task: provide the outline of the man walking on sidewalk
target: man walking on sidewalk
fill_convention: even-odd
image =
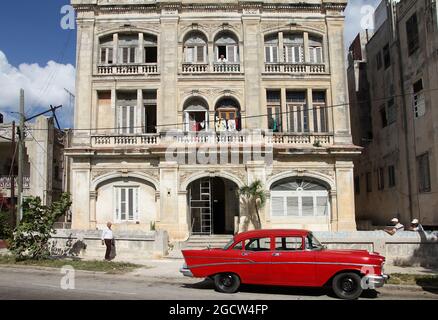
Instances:
[[[113,238],[114,240],[112,229],[111,231],[112,223],[110,222],[107,223],[107,228],[103,230],[102,235],[102,245],[106,245],[106,250],[105,259],[106,261],[110,261],[111,259],[111,254],[112,246]]]

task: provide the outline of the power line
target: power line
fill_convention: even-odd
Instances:
[[[406,94],[402,94],[389,96],[377,99],[364,100],[353,103],[348,102],[340,104],[326,106],[307,108],[296,110],[279,112],[273,114],[278,115],[289,114],[306,112],[310,112],[318,110],[325,110],[354,105],[359,105],[367,103],[374,102],[388,101],[394,98],[417,95],[414,93],[408,93]],[[79,131],[94,131],[122,129],[141,129],[147,126],[129,126],[127,127],[112,127],[90,128],[67,128],[64,130]],[[187,124],[184,122],[178,122],[180,123],[166,124],[158,124],[154,126],[154,128],[163,127],[173,127],[185,125]],[[271,114],[257,114],[259,115],[245,116],[241,116],[240,119],[248,119],[266,117]],[[438,91],[438,88],[433,88],[431,89],[425,89],[421,92],[427,92]],[[48,129],[43,129],[29,128],[29,130],[35,131],[50,130]],[[305,103],[303,106],[306,107]]]

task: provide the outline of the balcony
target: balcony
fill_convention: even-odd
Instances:
[[[0,176],[0,190],[6,190],[11,189],[11,177],[9,176]],[[23,177],[23,189],[29,189],[30,187],[30,177]],[[14,184],[16,190],[17,188],[18,182],[17,178],[19,178],[15,176],[14,179]]]
[[[136,75],[155,75],[159,74],[158,64],[130,64],[126,65],[104,65],[106,66],[101,65],[97,67],[98,75],[119,75],[123,76],[125,75],[129,76]]]
[[[265,73],[268,74],[322,74],[326,73],[326,68],[325,64],[299,64],[277,63],[265,63]]]
[[[202,144],[224,145],[237,144],[251,144],[255,143],[276,146],[281,146],[285,145],[298,146],[321,147],[328,146],[333,144],[333,136],[330,134],[301,134],[287,133],[265,134],[254,134],[246,132],[230,132],[222,133],[210,132],[194,133],[178,132],[178,133],[162,135],[158,134],[124,135],[96,135],[91,137],[91,146],[98,149],[127,148],[150,148],[175,144],[197,145]]]

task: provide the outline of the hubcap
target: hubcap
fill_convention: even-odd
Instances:
[[[231,276],[229,275],[225,275],[223,276],[222,276],[221,280],[221,284],[226,287],[228,287],[232,286],[233,282],[233,280]]]
[[[344,278],[341,283],[341,287],[344,292],[351,292],[356,288],[354,280],[352,278],[346,277],[348,278]]]

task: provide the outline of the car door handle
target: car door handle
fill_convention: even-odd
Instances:
[[[244,256],[248,256],[249,254],[245,252],[244,252],[240,255]]]
[[[276,257],[280,256],[280,253],[273,253],[272,256]]]

